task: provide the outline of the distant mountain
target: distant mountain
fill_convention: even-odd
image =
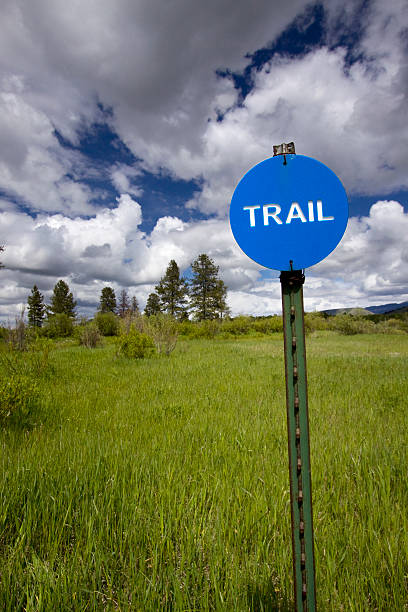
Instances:
[[[350,314],[354,316],[366,316],[372,314],[370,310],[362,308],[340,308],[338,309],[331,309],[323,311],[323,313],[330,315]]]
[[[391,303],[375,306],[368,306],[364,308],[348,308],[332,309],[323,311],[324,313],[329,315],[346,314],[358,315],[362,316],[372,314],[382,314],[394,312],[394,311],[403,312],[408,310],[408,302],[401,303]]]
[[[408,308],[408,302],[401,303],[392,303],[376,306],[369,306],[365,308],[374,314],[381,314],[388,313],[394,311],[398,311],[402,312]]]
[[[408,311],[408,305],[406,305],[391,311],[389,311],[385,314],[389,314],[394,313],[396,314],[399,313],[403,313]]]

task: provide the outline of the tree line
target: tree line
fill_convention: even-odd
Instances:
[[[227,286],[219,277],[219,268],[209,256],[201,253],[191,265],[192,277],[188,280],[180,275],[180,270],[175,260],[171,260],[164,275],[156,286],[154,291],[148,297],[144,313],[148,316],[165,313],[180,321],[188,319],[190,314],[196,321],[222,319],[230,313],[226,303]],[[60,279],[54,287],[49,306],[45,304],[43,296],[35,284],[28,299],[28,321],[30,326],[37,327],[42,327],[44,321],[56,315],[65,315],[73,320],[76,316],[76,303],[67,283]],[[139,305],[136,297],[129,298],[127,291],[123,289],[117,299],[113,288],[108,286],[102,289],[99,302],[98,313],[114,313],[124,318],[128,313],[135,314],[139,312]]]
[[[175,260],[171,260],[164,275],[152,293],[148,297],[145,310],[147,316],[162,313],[166,313],[179,320],[185,320],[191,313],[194,319],[199,321],[224,318],[229,312],[226,302],[227,287],[219,277],[219,268],[208,255],[202,254],[191,264],[192,272],[192,278],[188,280],[180,276],[180,270]]]

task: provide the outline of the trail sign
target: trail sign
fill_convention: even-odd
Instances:
[[[330,254],[341,240],[347,225],[348,217],[348,206],[347,195],[341,182],[329,168],[315,159],[301,155],[291,154],[280,155],[262,161],[245,174],[235,189],[230,206],[230,222],[232,231],[237,242],[243,251],[252,259],[263,266],[283,271],[302,269],[318,263]]]
[[[246,173],[234,191],[230,207],[230,225],[237,243],[248,256],[263,266],[281,271],[282,302],[284,341],[291,508],[295,612],[315,612],[316,605],[311,480],[304,322],[303,291],[304,276],[302,269],[318,263],[331,253],[343,236],[348,221],[348,205],[346,193],[340,181],[328,167],[313,158],[295,154],[294,142],[274,146],[274,156],[258,164]]]

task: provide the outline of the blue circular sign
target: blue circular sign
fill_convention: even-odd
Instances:
[[[288,154],[267,159],[255,166],[245,174],[235,189],[230,206],[230,223],[233,234],[240,248],[252,259],[263,266],[283,271],[302,269],[318,263],[330,254],[340,241],[346,229],[348,218],[348,204],[346,192],[338,177],[326,166],[315,159],[301,155]]]

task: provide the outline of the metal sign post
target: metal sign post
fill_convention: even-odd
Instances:
[[[304,611],[312,612],[316,610],[312,504],[308,414],[306,364],[304,325],[303,292],[304,275],[300,270],[281,272],[282,303],[284,334],[288,438],[291,508],[294,587],[296,612]]]
[[[314,265],[329,255],[341,240],[347,225],[348,215],[347,195],[339,179],[327,166],[312,158],[295,154],[294,142],[274,146],[274,156],[259,163],[246,173],[236,187],[230,204],[230,224],[234,237],[244,253],[263,266],[281,271],[281,280],[284,334],[288,436],[295,605],[297,612],[315,612],[316,605],[311,480],[303,301],[304,268]]]

